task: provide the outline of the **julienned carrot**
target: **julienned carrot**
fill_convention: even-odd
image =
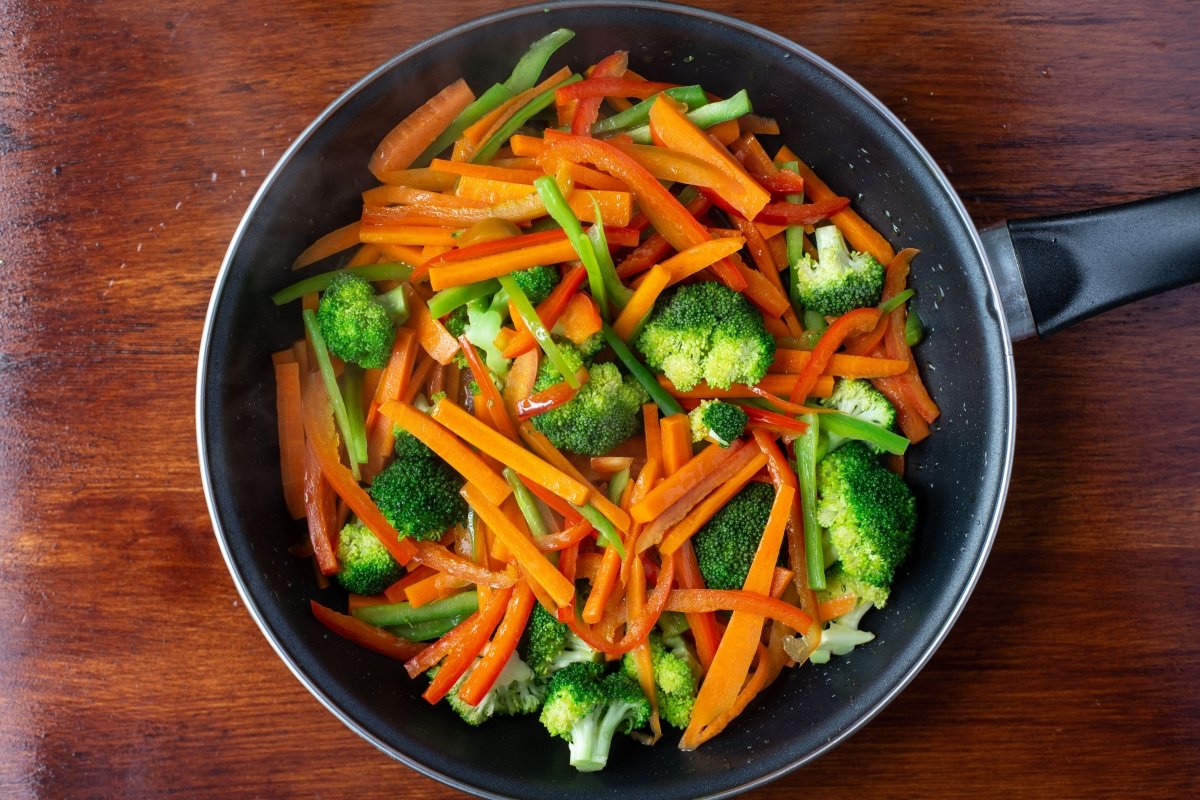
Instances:
[[[661,97],[650,107],[649,120],[653,135],[672,150],[690,154],[715,167],[732,179],[738,191],[732,192],[727,189],[722,193],[723,199],[735,208],[742,217],[753,220],[772,197],[754,180],[728,151],[716,143],[681,112],[678,107],[670,98]]]
[[[340,569],[335,553],[336,529],[336,495],[324,476],[316,454],[311,446],[306,446],[304,453],[304,473],[303,496],[313,557],[318,571],[322,575],[333,575]]]
[[[755,668],[729,708],[720,714],[702,730],[693,733],[685,732],[678,745],[679,749],[686,751],[694,750],[723,731],[727,725],[741,713],[765,687],[771,683],[778,674],[784,662],[781,658],[777,664],[773,664],[770,651],[759,643],[756,648],[758,659]]]
[[[453,188],[456,177],[447,173],[435,172],[427,168],[412,168],[401,170],[384,170],[377,176],[385,185],[398,186],[433,192],[450,192]]]
[[[320,237],[297,257],[291,266],[293,270],[300,269],[337,253],[360,244],[359,234],[360,222],[356,221]]]
[[[792,585],[795,575],[795,571],[789,568],[781,566],[776,566],[773,577],[771,588],[769,593],[772,598],[779,599]]]
[[[490,690],[510,657],[514,653],[533,608],[534,594],[528,585],[521,583],[514,589],[503,618],[484,654],[458,690],[458,697],[469,705],[476,706]]]
[[[321,473],[354,514],[370,529],[398,563],[406,564],[417,551],[410,539],[400,539],[398,533],[354,478],[349,469],[342,464],[333,425],[329,400],[319,373],[314,372],[309,375],[304,387],[303,401],[304,427],[310,450],[320,467]]]
[[[381,408],[382,414],[426,445],[480,491],[492,504],[498,504],[511,494],[511,487],[474,452],[464,444],[456,435],[428,416],[407,403],[387,402]]]
[[[530,448],[547,462],[581,483],[587,485],[586,479],[560,451],[539,431],[535,428],[529,420],[524,420],[517,426],[521,437]],[[621,532],[627,532],[631,523],[630,515],[610,501],[603,493],[593,489],[587,500]]]
[[[383,403],[401,399],[409,387],[409,382],[413,377],[419,346],[414,331],[403,326],[398,331],[391,355],[377,385],[366,419],[368,438],[368,461],[363,470],[365,475],[373,476],[383,469],[385,459],[391,455],[394,444],[393,425],[383,422],[384,418],[379,409]]]
[[[405,589],[405,599],[412,607],[416,608],[438,599],[444,595],[444,591],[437,583],[442,574],[435,572],[424,579],[413,583]]]
[[[834,321],[822,334],[813,350],[809,359],[799,374],[788,398],[793,403],[800,403],[810,394],[834,353],[848,336],[868,330],[879,320],[880,313],[877,308],[869,307],[855,309],[844,314]]]
[[[570,268],[551,293],[536,309],[539,318],[547,328],[553,328],[565,312],[567,307],[587,277],[586,268],[581,265],[577,265]],[[502,355],[507,358],[512,358],[537,349],[537,341],[527,329],[521,331],[503,348]]]
[[[638,522],[649,523],[670,507],[720,466],[722,462],[731,458],[746,446],[743,441],[724,448],[710,445],[689,461],[680,469],[667,477],[640,502],[632,507],[630,511],[631,517]],[[664,460],[670,460],[670,454],[667,449],[667,442],[664,435]]]
[[[627,507],[641,500],[657,483],[661,475],[661,462],[656,458],[648,458],[639,472],[627,497],[622,499],[628,500],[622,506]],[[623,541],[625,548],[625,557],[622,561],[620,579],[623,583],[628,581],[633,561],[638,557],[636,550],[636,541],[641,532],[641,525],[637,523],[632,523]]]
[[[681,414],[666,416],[660,422],[660,432],[664,474],[669,477],[680,471],[693,457],[691,430],[689,417]],[[649,518],[638,521],[647,522]]]
[[[517,434],[502,397],[493,380],[490,371],[479,357],[478,353],[465,334],[458,339],[461,350],[465,355],[473,377],[480,390],[484,403],[494,423],[495,428],[510,439],[516,441]]]
[[[694,274],[739,251],[746,241],[742,237],[724,237],[697,244],[661,262],[661,266],[671,272],[671,284],[676,283]]]
[[[304,456],[305,450],[301,401],[300,365],[293,361],[275,364],[276,392],[276,403],[280,452],[281,478],[285,503],[294,520],[306,517],[304,498]]]
[[[648,641],[636,646],[631,652],[635,666],[639,685],[651,704],[651,714],[649,722],[652,733],[650,744],[655,744],[662,735],[662,730],[655,684],[651,649]],[[626,586],[626,601],[630,617],[637,617],[644,614],[646,577],[644,564],[640,557],[635,557],[632,562]]]
[[[597,170],[576,163],[564,161],[558,164],[552,174],[572,182],[577,190],[585,187],[592,189],[629,193],[628,187],[621,181]]]
[[[818,615],[821,622],[827,622],[849,613],[854,610],[857,604],[857,597],[853,592],[821,602],[818,606]]]
[[[380,177],[385,172],[407,168],[437,137],[475,97],[465,80],[459,79],[436,94],[393,128],[378,145],[367,166],[375,176]]]
[[[662,443],[657,404],[650,401],[642,406],[644,425],[647,461],[655,460],[662,464]]]
[[[467,162],[458,162],[441,159],[434,159],[429,166],[431,170],[447,173],[459,176],[479,178],[516,183],[523,183],[532,184],[532,180],[544,174],[539,170],[533,169],[512,169]]]
[[[309,605],[315,617],[331,631],[361,646],[396,660],[407,661],[417,656],[427,648],[426,643],[412,642],[392,634],[385,630],[352,617],[332,610],[312,600]]]
[[[705,524],[766,465],[767,457],[760,452],[748,461],[733,477],[719,485],[714,491],[691,509],[683,519],[669,528],[659,544],[659,551],[665,553],[673,553]]]
[[[483,650],[496,627],[500,623],[514,589],[505,589],[493,594],[490,603],[463,622],[468,628],[457,638],[456,645],[446,656],[441,667],[422,696],[429,704],[436,704],[450,691]]]
[[[812,619],[803,611],[794,605],[770,596],[770,584],[767,593],[758,593],[744,590],[682,589],[673,590],[667,601],[666,610],[687,613],[726,611],[741,611],[749,614],[781,621],[794,630],[803,631],[812,623]],[[772,569],[771,580],[775,576]]]
[[[581,505],[587,502],[590,491],[589,486],[565,473],[506,437],[480,422],[448,399],[443,399],[433,407],[433,418],[455,432],[458,436],[483,452],[488,453],[517,472],[576,505]]]
[[[573,614],[567,621],[568,626],[588,645],[611,656],[620,656],[644,642],[656,624],[664,608],[675,577],[675,568],[674,559],[665,556],[660,566],[654,589],[647,598],[646,603],[641,614],[629,617],[626,621],[625,633],[619,641],[613,642],[598,635],[592,627],[580,622]]]
[[[418,225],[363,225],[360,229],[360,241],[374,244],[431,245],[454,246],[456,232],[455,228]]]
[[[407,601],[406,591],[409,586],[436,574],[433,569],[424,565],[412,565],[407,573],[384,590],[383,594],[390,602],[395,603]]]
[[[761,272],[748,268],[736,253],[728,257],[733,261],[746,283],[744,294],[749,301],[771,318],[779,318],[792,307],[785,293]]]
[[[518,529],[502,510],[488,501],[477,487],[468,482],[462,489],[463,498],[488,526],[489,530],[504,544],[532,579],[537,581],[554,601],[555,607],[561,607],[571,602],[574,596],[574,585],[567,581],[548,559],[537,548],[530,537]]]
[[[569,205],[581,221],[595,223],[601,220],[611,221],[619,226],[626,224],[631,216],[632,195],[627,191],[615,191],[594,189],[572,191],[566,198]],[[468,176],[460,179],[456,191],[461,198],[486,204],[494,204],[522,199],[536,192],[531,184]],[[592,202],[593,198],[599,207],[599,214]]]
[[[681,743],[696,739],[702,730],[733,705],[742,687],[758,647],[764,616],[746,611],[735,611],[732,616],[707,674],[699,689],[689,725]],[[772,574],[782,542],[794,494],[792,487],[783,486],[776,494],[765,529],[743,587],[744,592],[755,593],[767,598]]]
[[[610,545],[605,548],[600,567],[592,583],[592,587],[581,613],[581,618],[587,623],[593,625],[599,623],[607,605],[622,565],[622,558],[616,547]]]
[[[651,268],[613,324],[613,329],[617,336],[627,341],[633,336],[652,309],[663,290],[672,282],[674,275],[671,269],[662,265],[656,265]]]
[[[440,322],[431,315],[425,301],[410,284],[405,284],[405,294],[410,315],[410,321],[415,327],[419,342],[429,355],[443,365],[451,362],[459,347],[458,343]]]
[[[870,253],[881,263],[888,264],[894,256],[894,250],[884,237],[852,209],[846,208],[829,217],[843,234],[853,249]],[[813,170],[784,145],[776,155],[776,160],[782,162],[795,161],[800,175],[804,178],[806,195],[819,202],[837,196],[813,171]]]
[[[829,360],[824,373],[833,376],[849,378],[869,378],[886,377],[901,374],[907,367],[907,361],[888,358],[874,358],[863,355],[853,355],[846,353],[835,353]],[[810,351],[781,348],[777,350],[773,361],[769,368],[769,372],[775,374],[799,374],[812,356]]]
[[[576,258],[575,250],[569,241],[564,239],[544,244],[535,245],[466,261],[458,261],[431,266],[429,270],[430,285],[436,290],[473,283],[539,265],[556,264]]]
[[[622,470],[631,468],[633,462],[633,458],[629,456],[595,456],[590,458],[589,464],[593,470],[603,476],[610,476]]]

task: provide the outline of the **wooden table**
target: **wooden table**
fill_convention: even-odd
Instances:
[[[5,305],[0,324],[0,795],[7,797],[451,797],[456,793],[385,758],[327,714],[284,668],[241,606],[212,535],[200,487],[193,420],[196,355],[206,303],[226,245],[254,190],[294,136],[339,92],[391,55],[440,29],[505,5],[495,0],[428,4],[357,0],[337,4],[112,0],[89,4],[0,2],[0,247]],[[749,796],[785,798],[809,788],[864,797],[1187,796],[1199,791],[1200,570],[1200,286],[1106,314],[1043,342],[1017,346],[1020,418],[1016,464],[1006,515],[985,575],[950,639],[907,691],[851,742],[803,770]],[[948,172],[978,223],[1128,200],[1200,185],[1200,15],[1193,3],[1067,2],[709,2],[701,3],[769,27],[814,49],[855,76],[902,117]]]

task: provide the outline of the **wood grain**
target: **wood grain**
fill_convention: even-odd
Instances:
[[[4,797],[454,797],[460,795],[387,759],[328,715],[279,662],[239,602],[214,541],[199,485],[193,417],[196,352],[212,282],[242,210],[287,144],[328,102],[357,78],[411,43],[505,3],[292,2],[30,3],[0,0],[0,260],[6,304],[0,323],[0,791]],[[747,796],[784,799],[810,789],[869,797],[1190,796],[1200,791],[1200,648],[1197,644],[1200,507],[1200,286],[1108,313],[1053,338],[1017,346],[1020,416],[1016,464],[1005,518],[987,570],[957,628],[911,687],[858,736],[811,766]],[[978,223],[1134,199],[1200,184],[1200,18],[1193,3],[1024,1],[741,3],[697,3],[740,16],[807,45],[856,77],[900,115],[945,168]]]

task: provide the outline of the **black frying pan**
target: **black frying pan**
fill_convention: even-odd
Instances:
[[[943,173],[895,117],[847,76],[797,45],[753,26],[700,10],[647,2],[581,2],[515,9],[460,26],[405,52],[352,87],[300,136],[265,181],[233,239],[215,288],[202,344],[198,389],[198,436],[207,497],[219,541],[247,608],[292,671],[333,713],[379,748],[428,775],[483,796],[600,798],[638,793],[653,798],[723,796],[772,779],[835,746],[879,711],[928,660],[959,614],[982,568],[999,522],[1012,460],[1015,402],[1011,339],[1052,332],[1100,310],[1200,278],[1200,191],[1113,209],[1001,226],[979,235]],[[619,740],[605,772],[575,773],[558,746],[531,719],[497,719],[480,729],[467,728],[446,707],[429,708],[399,665],[331,636],[311,616],[306,602],[314,595],[311,566],[286,552],[300,530],[286,515],[279,485],[270,354],[301,335],[297,311],[273,307],[268,295],[293,279],[285,265],[315,237],[357,217],[361,191],[370,185],[366,157],[390,126],[443,86],[462,76],[478,89],[502,78],[528,42],[559,26],[576,30],[569,57],[577,67],[618,49],[629,49],[631,68],[657,79],[700,84],[721,95],[747,87],[758,111],[779,119],[787,143],[833,186],[856,197],[856,208],[900,245],[920,248],[911,279],[929,335],[918,351],[926,381],[944,411],[934,436],[909,452],[908,476],[919,498],[920,518],[916,549],[897,581],[888,608],[869,617],[875,642],[827,666],[788,672],[719,738],[687,755],[665,742],[652,749]],[[1146,218],[1160,231],[1151,250],[1121,233]],[[337,606],[335,589],[317,598]]]

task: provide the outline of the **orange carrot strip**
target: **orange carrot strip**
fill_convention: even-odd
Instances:
[[[529,169],[517,169],[505,168],[488,165],[475,164],[468,162],[456,162],[438,158],[431,161],[430,170],[461,176],[480,178],[507,182],[532,184],[533,180],[543,174],[541,170]]]
[[[628,456],[595,456],[590,458],[589,464],[593,470],[602,475],[607,476],[612,475],[621,470],[630,468],[633,462],[633,458]]]
[[[473,376],[480,389],[484,404],[494,423],[495,428],[511,440],[517,440],[516,430],[502,398],[492,379],[491,372],[480,359],[474,345],[473,346],[464,334],[458,340],[461,348],[466,357]]]
[[[491,468],[453,433],[421,411],[406,403],[389,401],[381,407],[382,414],[426,445],[467,480],[473,484],[494,504],[499,504],[511,494],[511,488],[505,480]]]
[[[690,421],[686,415],[678,414],[663,418],[660,423],[661,445],[663,457],[664,472],[668,477],[678,472],[692,459],[693,455]],[[646,519],[638,521],[646,522],[650,520]]]
[[[631,651],[636,668],[638,681],[644,695],[649,699],[651,706],[650,726],[652,731],[652,744],[662,737],[662,732],[650,645],[644,641]],[[626,601],[630,616],[636,617],[644,613],[646,580],[644,564],[640,558],[634,557],[627,583]]]
[[[469,705],[476,706],[491,689],[504,666],[515,651],[533,608],[534,593],[526,583],[520,583],[513,592],[502,620],[485,653],[458,690],[458,697]]]
[[[447,173],[436,172],[426,168],[411,168],[402,170],[384,170],[377,176],[384,185],[397,186],[438,193],[451,191],[457,178]]]
[[[702,730],[690,735],[686,731],[679,744],[680,749],[686,751],[693,750],[722,732],[728,724],[740,714],[758,694],[764,688],[777,676],[779,670],[771,667],[771,655],[767,648],[757,645],[758,662],[755,669],[729,709],[719,715]]]
[[[671,272],[671,284],[676,283],[717,262],[738,252],[746,241],[740,235],[715,239],[694,245],[662,262],[661,266]]]
[[[440,227],[417,225],[362,225],[359,234],[361,242],[376,244],[417,245],[432,245],[453,246],[455,240],[455,229],[447,227]]]
[[[405,564],[415,555],[415,547],[409,539],[400,539],[398,533],[354,478],[349,469],[341,463],[339,450],[328,398],[320,374],[315,371],[308,376],[303,397],[304,427],[309,449],[319,466],[321,473],[333,489],[354,513],[375,535],[398,563]]]
[[[623,340],[629,340],[650,312],[661,293],[672,281],[674,276],[672,270],[662,265],[654,265],[649,271],[613,324],[613,330],[617,337]]]
[[[760,452],[753,457],[728,480],[722,483],[710,494],[692,508],[684,518],[669,528],[659,544],[659,551],[668,554],[674,552],[703,526],[766,465],[767,457]]]
[[[662,441],[658,413],[658,407],[656,403],[651,402],[643,405],[643,413],[647,461],[654,460],[662,464]]]
[[[382,140],[372,155],[367,168],[378,178],[386,171],[405,169],[425,150],[475,97],[465,80],[459,79],[436,94],[393,128]]]
[[[790,395],[798,381],[798,376],[774,374],[767,374],[754,388],[740,384],[734,384],[728,389],[716,389],[702,382],[689,391],[682,391],[673,386],[665,376],[659,376],[659,383],[671,394],[680,399],[749,398],[758,396],[753,389],[760,388],[772,394],[781,396]],[[827,397],[832,394],[834,381],[831,375],[819,375],[808,396],[813,397]]]
[[[310,607],[315,617],[331,631],[361,646],[388,657],[398,660],[407,661],[421,654],[427,647],[424,643],[412,642],[394,635],[383,629],[369,624],[348,615],[337,612],[311,600]]]
[[[465,631],[457,639],[456,646],[448,652],[439,670],[422,696],[429,704],[436,704],[450,691],[483,650],[504,614],[513,590],[507,589],[494,593],[490,603],[464,621]]]
[[[294,360],[289,363],[279,363],[275,364],[277,422],[280,452],[280,465],[283,493],[288,510],[294,519],[303,519],[306,515],[304,496],[304,455],[305,451],[301,397],[300,366]]]
[[[689,725],[684,736],[684,740],[694,739],[702,729],[732,707],[744,683],[759,643],[759,637],[764,619],[762,614],[739,610],[734,612],[707,674],[699,689]],[[767,594],[795,492],[791,487],[785,486],[776,494],[765,529],[743,587],[743,592],[759,594],[770,600]]]
[[[601,619],[617,580],[622,561],[621,557],[616,548],[610,545],[605,548],[600,566],[593,581],[591,590],[581,614],[582,619],[589,624],[598,624]]]
[[[465,207],[478,207],[476,201],[469,201],[443,191],[434,191],[387,184],[383,184],[362,192],[362,202],[365,207],[377,207],[395,205],[433,206],[458,208]],[[454,178],[447,176],[452,185]],[[447,189],[454,189],[451,184]]]
[[[615,191],[595,189],[571,191],[566,198],[569,205],[581,221],[594,223],[601,220],[619,227],[627,223],[632,214],[632,195],[627,191]],[[494,204],[522,199],[536,193],[535,188],[530,184],[476,177],[463,177],[459,181],[456,191],[459,197],[487,204]],[[592,201],[593,197],[601,211],[598,216]]]
[[[436,290],[473,283],[539,265],[557,264],[577,257],[572,245],[567,239],[540,245],[531,246],[470,260],[431,266],[429,270],[430,285]]]
[[[434,570],[424,565],[416,565],[409,568],[408,572],[402,577],[386,588],[383,593],[390,603],[406,602],[406,588],[411,585],[435,574]]]
[[[671,473],[668,465],[668,476],[640,502],[631,508],[630,515],[636,521],[646,523],[652,521],[686,494],[716,469],[725,460],[730,458],[746,446],[744,442],[737,442],[726,448],[711,446],[703,450],[676,472]],[[664,459],[669,465],[672,455],[664,430]]]
[[[587,501],[590,490],[587,484],[572,477],[479,421],[449,400],[444,399],[433,408],[433,418],[455,432],[460,437],[481,451],[487,453],[526,477],[576,505],[581,505]]]
[[[849,593],[821,602],[818,606],[818,615],[821,622],[827,622],[849,613],[854,610],[857,604],[857,596],[853,593]]]
[[[778,600],[783,594],[792,584],[795,574],[794,570],[781,566],[777,566],[773,575],[770,596]]]
[[[410,323],[414,325],[421,345],[440,364],[447,364],[452,361],[459,348],[459,344],[440,322],[431,315],[424,299],[417,294],[410,284],[405,284],[405,293],[410,314]]]
[[[835,353],[829,360],[824,374],[849,378],[872,378],[893,376],[903,373],[907,367],[907,362],[899,359],[879,358],[841,353]],[[773,361],[769,368],[769,372],[775,374],[799,374],[812,356],[810,351],[781,348],[777,350]]]
[[[812,619],[798,607],[769,595],[743,590],[677,589],[672,591],[667,601],[666,610],[689,613],[721,611],[742,611],[748,614],[781,621],[794,630],[804,630],[812,623]],[[775,578],[774,565],[768,578],[773,584]],[[790,570],[784,570],[786,581],[790,581]]]
[[[576,187],[585,186],[594,189],[621,192],[629,192],[628,187],[620,180],[597,170],[578,164],[570,162],[562,162],[555,170],[555,174],[560,174],[574,183]]]
[[[518,424],[519,435],[531,449],[548,463],[585,486],[590,486],[587,480],[571,462],[539,431],[534,428],[530,420],[525,420]],[[613,503],[601,492],[592,488],[586,500],[596,507],[620,532],[627,532],[631,523],[629,514]]]
[[[311,548],[317,570],[323,576],[335,574],[340,568],[334,551],[337,536],[336,511],[336,495],[323,473],[319,462],[311,446],[306,446],[305,451],[303,492]]]
[[[708,672],[722,637],[722,628],[712,613],[693,613],[687,615],[687,620],[692,631],[697,653],[703,671]],[[684,541],[680,547],[671,558],[678,567],[679,585],[686,589],[702,589],[706,588],[690,541]]]
[[[425,579],[415,582],[405,589],[405,599],[413,607],[419,607],[442,597],[444,593],[438,583],[441,573],[435,572]]]
[[[843,234],[853,249],[869,253],[885,265],[891,261],[895,253],[888,241],[874,228],[853,210],[848,207],[833,214],[830,218]],[[806,193],[812,201],[818,202],[838,196],[809,167],[785,146],[777,154],[776,159],[783,162],[796,161],[799,173],[804,179]]]
[[[359,234],[360,222],[356,221],[322,236],[298,255],[292,265],[293,270],[300,269],[337,253],[360,244]]]
[[[556,607],[567,605],[574,598],[574,587],[535,546],[530,536],[517,528],[501,509],[489,502],[477,487],[468,482],[463,488],[461,493],[471,507],[488,526],[489,530],[507,547],[516,560],[532,579],[537,581],[553,600]]]
[[[383,467],[384,462],[390,455],[394,445],[393,425],[384,422],[378,407],[386,402],[400,399],[405,392],[412,377],[419,347],[416,337],[410,328],[401,328],[398,332],[388,363],[380,377],[366,419],[368,438],[368,461],[364,468],[365,475],[375,476]]]

